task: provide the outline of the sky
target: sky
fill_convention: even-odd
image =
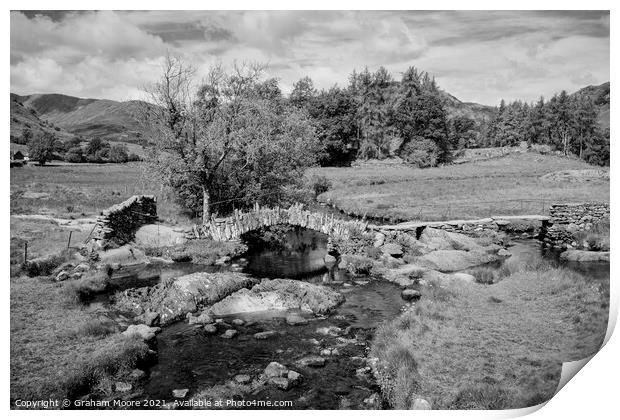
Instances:
[[[283,92],[288,93],[296,81],[305,76],[311,77],[317,88],[328,88],[334,85],[345,86],[352,70],[367,67],[372,71],[383,65],[398,80],[405,69],[412,65],[433,75],[441,88],[463,101],[495,105],[502,99],[533,101],[563,90],[571,92],[585,86],[610,81],[609,12],[605,11],[85,11],[12,11],[11,15],[10,62],[11,92],[19,94],[58,93],[81,97],[121,100],[144,98],[142,89],[160,76],[163,57],[168,53],[181,57],[196,68],[198,77],[206,74],[210,66],[219,62],[226,66],[234,62],[258,62],[268,64],[266,77],[278,77]]]

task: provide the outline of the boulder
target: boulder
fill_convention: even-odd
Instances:
[[[312,356],[307,356],[297,361],[296,364],[303,367],[312,367],[316,368],[325,366],[326,361],[323,357],[319,356],[311,355]]]
[[[278,388],[283,390],[287,390],[291,388],[291,384],[290,382],[287,378],[281,377],[275,377],[269,379],[269,383],[274,385]]]
[[[292,326],[299,325],[304,325],[308,323],[308,320],[300,315],[299,313],[290,313],[286,315],[286,320],[287,324]]]
[[[161,331],[161,329],[157,327],[150,327],[146,325],[142,324],[135,325],[130,325],[122,334],[127,337],[137,336],[138,337],[145,341],[148,341],[154,338],[157,333]]]
[[[610,252],[606,251],[606,252],[589,251],[581,250],[568,250],[560,253],[560,259],[568,261],[585,262],[610,262]]]
[[[329,326],[327,327],[321,327],[316,330],[316,334],[335,336],[333,337],[339,336],[341,335],[343,331],[340,327],[334,326]]]
[[[177,262],[188,262],[192,261],[192,255],[186,252],[180,251],[175,251],[171,253],[171,257],[172,261]]]
[[[469,268],[485,264],[490,262],[497,261],[500,257],[482,252],[458,250],[437,250],[422,256],[415,259],[415,263],[423,267],[442,272],[449,272],[460,271]]]
[[[185,234],[169,226],[152,224],[148,224],[140,227],[135,233],[134,241],[138,247],[167,247],[181,244],[187,241]]]
[[[234,381],[237,383],[242,384],[247,384],[251,382],[251,378],[250,375],[244,374],[239,374],[234,377]]]
[[[116,392],[124,393],[129,392],[133,389],[133,388],[132,384],[125,382],[115,382],[115,388]]]
[[[472,251],[476,250],[480,251],[482,247],[478,243],[475,239],[463,234],[447,231],[442,229],[426,228],[420,236],[419,242],[435,250],[457,250]]]
[[[497,255],[501,257],[509,257],[513,254],[507,250],[503,248],[502,248],[497,251]]]
[[[146,378],[146,373],[142,370],[138,369],[134,369],[129,375],[128,378],[133,381],[138,381],[143,379]]]
[[[243,273],[222,272],[220,273],[196,273],[183,276],[160,283],[153,287],[130,289],[117,293],[116,297],[116,306],[119,310],[139,313],[149,311],[160,314],[160,324],[166,325],[182,318],[186,313],[196,311],[198,305],[209,305],[219,301],[234,292],[245,287],[249,287],[257,281]]]
[[[99,252],[99,260],[101,264],[108,264],[110,265],[117,264],[121,266],[128,266],[148,263],[149,261],[144,252],[137,248],[128,245],[124,245],[120,247]]]
[[[403,256],[403,251],[401,246],[397,244],[393,243],[388,243],[381,246],[381,251],[385,254],[395,258],[399,258]]]
[[[206,333],[211,335],[217,333],[217,328],[215,324],[208,324],[204,326],[204,330]]]
[[[254,338],[258,340],[265,340],[276,336],[277,334],[277,332],[273,330],[268,330],[270,331],[265,331],[256,333],[254,334]]]
[[[289,370],[287,374],[287,378],[291,386],[295,386],[301,382],[303,378],[301,374],[295,371],[291,370]]]
[[[241,319],[234,319],[231,321],[232,325],[237,326],[243,326],[245,323],[245,321]]]
[[[326,254],[324,257],[324,262],[327,267],[330,267],[336,264],[337,262],[337,258],[334,256],[330,254]]]
[[[155,326],[159,323],[160,317],[159,313],[148,311],[143,314],[139,316],[136,318],[144,324],[150,327]]]
[[[427,400],[420,398],[416,398],[412,403],[410,409],[415,410],[431,410],[431,406],[429,402]]]
[[[189,313],[188,319],[188,323],[191,325],[196,324],[209,324],[213,323],[213,318],[207,313],[204,312],[198,316],[194,316],[193,314]]]
[[[172,391],[172,394],[174,398],[185,398],[185,397],[189,391],[189,389],[176,389]]]
[[[288,369],[283,365],[277,362],[272,362],[268,364],[263,373],[267,378],[282,377],[286,376],[288,373]]]
[[[412,289],[406,289],[401,292],[401,298],[406,301],[417,300],[421,298],[421,294],[418,290]]]
[[[227,339],[231,339],[237,336],[238,335],[238,331],[233,329],[228,329],[220,336],[223,338]]]
[[[375,234],[373,246],[376,248],[379,248],[384,244],[386,236],[382,233],[380,232],[378,232]]]
[[[474,283],[476,282],[476,278],[472,275],[467,273],[454,273],[450,276],[455,280],[470,283]]]
[[[69,279],[69,273],[66,271],[62,271],[60,272],[59,272],[55,279],[55,281],[64,281],[68,279]]]
[[[243,289],[238,291],[211,306],[210,311],[217,316],[222,316],[242,313],[262,311],[282,311],[296,309],[316,313],[325,313],[342,303],[344,296],[328,287],[295,280],[281,279],[275,280],[265,280],[250,289]]]

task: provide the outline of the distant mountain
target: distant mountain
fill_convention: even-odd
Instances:
[[[75,136],[80,136],[86,139],[97,137],[109,141],[120,141],[134,143],[140,142],[141,131],[136,118],[139,102],[135,101],[120,102],[102,99],[85,99],[59,94],[37,94],[22,96],[11,94],[11,132],[21,132],[25,123],[36,124],[32,117],[36,117],[41,125],[49,124]],[[25,120],[30,118],[30,122]]]
[[[594,86],[588,86],[577,91],[572,95],[582,95],[590,97],[598,109],[598,122],[603,129],[609,129],[610,125],[610,82],[607,82],[600,85]]]
[[[10,136],[12,142],[19,142],[24,129],[30,129],[35,134],[39,134],[43,132],[52,132],[62,139],[72,138],[74,135],[59,127],[41,118],[39,114],[34,109],[26,107],[22,101],[22,97],[11,93],[10,98]]]
[[[442,92],[444,101],[448,114],[448,118],[461,117],[466,117],[472,119],[478,123],[491,117],[495,108],[494,107],[471,102],[464,102],[446,92]]]

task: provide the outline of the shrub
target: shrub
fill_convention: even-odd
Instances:
[[[496,282],[496,277],[497,270],[489,267],[481,267],[470,270],[469,269],[469,273],[475,277],[477,283],[482,284],[488,285],[492,284]]]
[[[51,275],[56,268],[65,262],[69,260],[72,254],[71,250],[64,250],[58,254],[52,255],[42,258],[35,259],[28,261],[22,265],[22,269],[28,277],[47,276]]]
[[[357,255],[350,255],[346,254],[341,256],[342,261],[344,264],[347,271],[354,275],[369,275],[373,269],[374,263],[371,259],[363,256]]]
[[[115,328],[110,321],[108,322],[97,319],[93,319],[85,322],[76,329],[76,336],[92,336],[97,337],[106,336],[114,332]]]
[[[314,192],[315,197],[327,191],[331,188],[332,184],[330,180],[326,176],[313,174],[309,179],[309,183]]]
[[[421,138],[416,138],[406,144],[401,150],[400,155],[406,162],[421,168],[436,166],[439,159],[439,150],[433,141]]]
[[[483,384],[478,386],[462,389],[458,393],[454,400],[449,407],[450,409],[465,410],[473,409],[478,410],[497,410],[510,408],[514,407],[510,393],[497,384]]]
[[[104,269],[105,270],[88,272],[84,273],[83,277],[79,279],[67,282],[64,285],[67,291],[67,296],[70,301],[79,302],[88,300],[95,295],[106,291],[110,283],[110,275],[108,271]]]
[[[141,339],[133,337],[125,337],[119,334],[106,341],[105,341],[101,347],[93,353],[88,355],[88,359],[77,363],[75,371],[68,375],[67,379],[61,384],[61,387],[68,398],[77,398],[88,393],[100,383],[111,379],[117,374],[128,372],[134,368],[140,363],[146,359],[149,351],[148,347]]]
[[[575,233],[575,239],[584,249],[595,251],[609,251],[610,247],[610,220],[607,218],[595,223],[589,231],[583,231]]]

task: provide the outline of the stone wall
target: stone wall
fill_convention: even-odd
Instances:
[[[95,240],[100,246],[121,245],[132,241],[138,228],[146,224],[154,223],[157,219],[156,197],[151,195],[136,195],[119,204],[117,204],[103,211],[98,219],[91,239]]]
[[[559,248],[569,248],[575,245],[575,235],[579,232],[589,231],[594,224],[610,217],[610,208],[608,203],[587,202],[583,203],[555,204],[551,206],[550,213],[552,225],[548,227],[544,235],[544,241],[547,246]]]

